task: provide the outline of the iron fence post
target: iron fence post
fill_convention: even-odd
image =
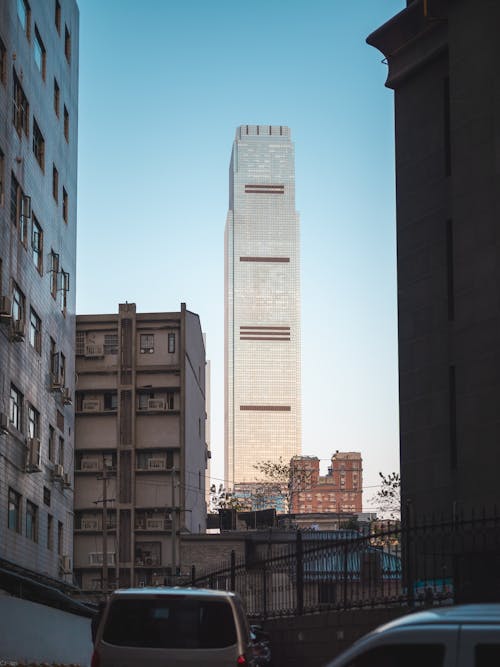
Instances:
[[[191,583],[192,587],[195,587],[196,571],[195,565],[193,564],[191,568]]]
[[[234,592],[236,588],[235,582],[236,574],[236,558],[235,549],[231,550],[230,559],[230,589]]]
[[[303,559],[303,551],[302,536],[300,531],[297,531],[296,548],[296,583],[297,605],[297,615],[302,615],[304,610],[304,582]]]

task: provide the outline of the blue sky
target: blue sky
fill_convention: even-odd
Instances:
[[[301,221],[303,453],[329,460],[334,450],[363,452],[365,488],[378,484],[378,471],[398,470],[397,353],[393,95],[384,85],[387,71],[380,53],[364,43],[368,34],[404,7],[404,0],[256,0],[250,4],[237,0],[183,0],[179,3],[168,0],[80,0],[80,74],[77,313],[117,312],[119,302],[135,302],[140,312],[178,310],[182,301],[200,317],[212,366],[212,475],[219,480],[223,475],[223,235],[228,203],[228,166],[235,129],[240,123],[289,125],[296,148],[296,203]],[[366,488],[364,504],[368,509],[374,489]]]

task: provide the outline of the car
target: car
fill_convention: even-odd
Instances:
[[[255,667],[250,630],[240,597],[232,592],[203,589],[170,587],[120,589],[113,592],[102,611],[98,624],[94,624],[94,650],[90,667],[164,667],[182,664],[183,667],[200,666],[234,667],[241,666]]]
[[[471,604],[429,609],[404,616],[379,627],[358,640],[348,649],[326,666],[329,667],[488,667],[500,663],[500,604]]]

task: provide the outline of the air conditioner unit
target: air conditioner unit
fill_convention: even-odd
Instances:
[[[70,473],[65,472],[63,475],[63,484],[65,488],[71,488],[71,480]]]
[[[24,320],[13,320],[11,324],[11,340],[15,342],[20,342],[24,341],[25,337],[25,324]]]
[[[99,459],[95,458],[82,458],[81,461],[80,469],[83,470],[89,470],[96,471],[101,469],[101,467]]]
[[[89,552],[89,563],[92,565],[97,565],[102,566],[103,562],[103,552]],[[115,552],[107,552],[107,565],[115,565]]]
[[[60,558],[60,569],[62,573],[67,574],[71,573],[71,559],[69,555],[62,555]]]
[[[148,399],[148,405],[147,409],[150,410],[165,410],[166,408],[166,403],[165,399],[156,398],[154,399]]]
[[[85,346],[84,356],[88,358],[100,358],[104,356],[104,346],[100,344],[96,344],[87,343]]]
[[[10,318],[11,316],[11,301],[9,297],[5,296],[0,296],[0,317],[5,318]]]
[[[153,530],[164,530],[164,521],[163,517],[159,518],[147,518],[146,521],[146,529]]]
[[[5,413],[0,413],[0,431],[3,432],[8,432],[8,426],[9,422],[8,415]]]
[[[101,403],[100,399],[84,399],[82,402],[82,412],[96,412],[101,411]]]
[[[64,387],[63,379],[61,378],[59,374],[51,374],[50,381],[50,391],[53,392],[59,392],[63,391]]]
[[[166,466],[166,462],[164,458],[149,458],[147,461],[147,469],[150,470],[165,470]]]
[[[41,444],[39,438],[29,438],[27,443],[28,447],[27,455],[26,468],[26,472],[39,472],[41,469]]]
[[[66,387],[63,387],[61,391],[62,391],[62,401],[64,405],[71,405],[72,403],[72,399],[71,392],[70,388]]]
[[[81,528],[85,530],[99,530],[99,520],[96,518],[82,518],[81,523]]]
[[[53,471],[53,477],[56,479],[64,479],[64,469],[62,464],[56,464]]]

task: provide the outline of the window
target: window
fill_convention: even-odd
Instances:
[[[54,77],[54,89],[53,100],[54,110],[56,114],[57,117],[59,117],[60,109],[60,89],[56,79]]]
[[[13,173],[11,175],[11,192],[10,213],[11,221],[18,229],[19,239],[26,248],[27,242],[27,238],[28,220],[31,216],[31,198],[25,195]]]
[[[117,410],[117,394],[115,393],[107,392],[105,393],[104,394],[104,410],[114,411]]]
[[[46,537],[47,541],[47,549],[49,550],[53,550],[53,517],[50,513],[47,516],[47,533]]]
[[[38,507],[30,501],[26,501],[26,537],[27,537],[35,542],[38,542]]]
[[[67,142],[69,142],[69,114],[67,109],[65,105],[64,104],[63,114],[64,132],[64,136]]]
[[[30,7],[27,0],[17,0],[17,11],[18,17],[23,29],[28,39],[30,38]]]
[[[19,390],[15,386],[11,384],[10,393],[10,414],[9,416],[10,422],[18,431],[22,431],[22,412],[23,396]]]
[[[64,222],[67,223],[68,221],[68,196],[67,192],[63,186],[62,193],[62,214]]]
[[[21,495],[9,487],[8,496],[8,528],[17,532],[21,534]]]
[[[60,35],[61,29],[61,6],[59,0],[55,0],[55,15],[54,17],[56,30]]]
[[[12,290],[12,317],[14,321],[25,321],[25,297],[15,282]]]
[[[39,273],[42,274],[43,272],[43,233],[42,229],[35,216],[33,216],[32,239],[33,262]]]
[[[6,53],[6,49],[4,43],[0,38],[0,83],[4,85],[6,84],[6,64],[7,60]]]
[[[59,443],[58,458],[58,462],[60,465],[64,465],[64,439],[63,437],[59,437]]]
[[[56,344],[54,339],[50,336],[50,356],[49,360],[50,370],[52,376],[57,382],[59,379],[59,355],[56,350]]]
[[[53,163],[52,189],[53,197],[56,202],[58,202],[58,185],[59,187],[58,178],[58,171],[55,165]]]
[[[13,99],[13,123],[19,136],[23,133],[28,137],[29,129],[28,125],[29,119],[29,104],[19,80],[15,71],[13,74],[14,78]]]
[[[50,462],[54,462],[55,460],[55,430],[53,426],[49,425],[48,451],[48,458]]]
[[[46,64],[46,51],[44,45],[37,28],[35,24],[35,35],[33,44],[34,50],[34,59],[37,66],[42,76],[43,80],[45,80]]]
[[[63,314],[66,314],[67,306],[67,296],[69,289],[69,273],[62,268],[61,269],[58,278],[58,290],[60,293],[60,307]]]
[[[31,346],[35,349],[38,354],[41,354],[41,319],[31,307],[30,314],[29,339]]]
[[[85,352],[85,332],[81,331],[76,331],[76,336],[75,355],[78,356],[84,356]]]
[[[140,353],[154,353],[154,334],[140,334]]]
[[[118,354],[118,336],[117,332],[112,334],[104,334],[104,355],[111,354]]]
[[[45,505],[50,507],[51,503],[51,492],[49,488],[45,487],[43,489],[43,501]]]
[[[66,25],[65,26],[64,48],[64,50],[65,56],[68,63],[70,63],[71,57],[71,36],[69,31]]]
[[[58,554],[61,555],[63,554],[63,526],[62,522],[58,521],[58,540],[57,544]]]
[[[50,267],[51,277],[50,281],[51,289],[52,298],[56,298],[57,292],[57,284],[59,269],[59,255],[52,250],[51,251],[51,258]]]
[[[29,438],[39,438],[40,430],[40,414],[32,405],[28,405],[28,434]]]
[[[44,170],[45,146],[44,138],[36,121],[33,116],[33,135],[32,144],[33,152],[38,163],[42,170]]]
[[[169,333],[168,336],[168,353],[175,353],[175,334],[173,333]]]

